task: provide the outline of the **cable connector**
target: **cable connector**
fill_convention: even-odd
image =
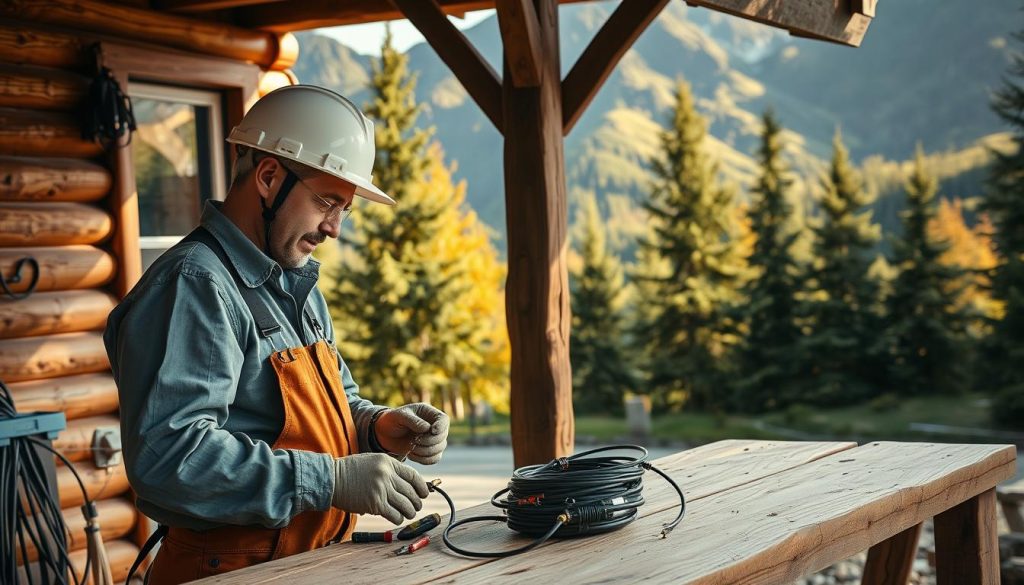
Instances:
[[[674,526],[667,526],[662,529],[660,536],[661,539],[665,539],[672,531],[674,528]]]
[[[442,480],[440,478],[436,478],[426,483],[427,484],[428,490],[432,492],[434,491],[437,486],[441,484]]]
[[[516,504],[522,506],[526,505],[539,506],[541,505],[541,501],[544,497],[544,494],[538,494],[534,495],[531,495],[527,497],[516,500]]]

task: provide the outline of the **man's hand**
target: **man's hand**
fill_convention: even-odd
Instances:
[[[332,506],[349,512],[380,515],[394,524],[400,524],[403,517],[411,520],[422,507],[421,499],[429,494],[428,487],[420,475],[413,469],[384,454],[372,453],[362,453],[335,459],[335,484],[332,499]]]
[[[434,464],[440,460],[443,451],[446,447],[450,421],[449,417],[442,411],[426,403],[414,403],[387,411],[376,420],[374,431],[378,444],[389,452],[401,456],[408,454],[409,459],[425,465]]]

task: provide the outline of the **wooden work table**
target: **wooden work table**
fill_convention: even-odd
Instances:
[[[999,583],[995,485],[1015,475],[1016,455],[1014,446],[879,442],[862,445],[843,442],[792,442],[727,440],[676,453],[653,462],[682,486],[687,500],[686,518],[666,539],[659,538],[662,523],[670,521],[678,510],[678,496],[663,479],[652,473],[645,474],[645,503],[639,519],[620,530],[603,535],[552,541],[526,554],[504,559],[466,559],[450,553],[441,540],[441,527],[431,530],[432,544],[412,555],[393,556],[397,544],[340,544],[204,580],[199,583],[309,585],[331,583],[378,583],[385,585],[412,583],[618,583],[783,584],[869,549],[863,584],[907,583],[922,521],[935,517],[936,568],[939,584],[962,585]],[[452,536],[457,544],[475,550],[514,548],[530,541],[499,523],[481,523],[459,528]],[[458,512],[458,518],[498,513],[489,503]]]

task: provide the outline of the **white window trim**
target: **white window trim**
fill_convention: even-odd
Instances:
[[[211,198],[222,201],[226,198],[224,154],[223,146],[224,142],[222,127],[223,120],[220,93],[210,90],[192,89],[134,81],[129,81],[128,95],[132,98],[141,98],[180,103],[208,108],[210,119],[208,123],[211,155],[212,189]],[[144,250],[167,249],[179,242],[187,234],[158,236],[144,236],[140,234],[139,241],[140,248]]]

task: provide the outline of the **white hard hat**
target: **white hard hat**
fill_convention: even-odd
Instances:
[[[234,128],[227,139],[228,143],[244,145],[300,163],[348,181],[356,186],[355,194],[369,200],[390,205],[396,204],[393,199],[372,184],[372,172],[375,150],[373,123],[349,100],[331,90],[309,85],[293,85],[277,89],[258,100],[245,115],[239,125]]]

